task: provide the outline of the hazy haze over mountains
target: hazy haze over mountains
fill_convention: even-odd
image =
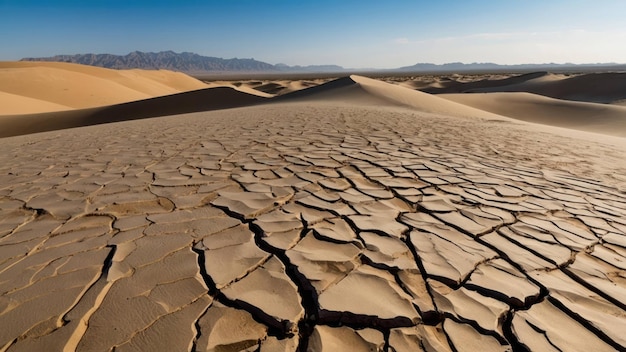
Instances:
[[[135,51],[126,55],[96,54],[58,55],[52,57],[32,58],[25,58],[21,61],[50,61],[67,62],[116,69],[164,69],[192,73],[217,72],[347,72],[370,70],[365,68],[346,68],[336,65],[328,65],[290,66],[282,63],[272,64],[256,60],[252,58],[232,58],[228,59],[205,56],[189,52],[176,53],[172,51],[152,52],[145,52]],[[458,62],[439,65],[430,63],[420,63],[410,66],[388,69],[393,71],[416,72],[451,71],[526,69],[536,69],[582,67],[616,66],[616,63],[603,63],[578,65],[570,63],[560,64],[552,63],[542,64],[501,65],[493,63],[471,63],[467,64]]]

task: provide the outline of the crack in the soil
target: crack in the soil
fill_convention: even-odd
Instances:
[[[205,262],[205,255],[204,250],[192,247],[192,250],[197,254],[198,258],[197,260],[201,275],[208,289],[208,294],[214,298],[217,301],[228,307],[244,310],[251,314],[254,320],[268,327],[268,335],[276,337],[280,339],[288,337],[291,330],[288,321],[280,321],[269,315],[258,308],[246,302],[239,300],[232,300],[228,298],[220,291],[216,287],[215,283],[206,271]],[[197,338],[201,335],[201,331],[198,330]],[[199,318],[195,324],[197,325]]]
[[[318,322],[319,316],[319,308],[317,302],[317,292],[308,279],[292,264],[285,251],[272,246],[263,241],[264,233],[261,227],[251,221],[247,221],[249,228],[255,235],[255,242],[259,248],[273,255],[282,262],[285,268],[285,273],[296,286],[301,300],[301,304],[304,310],[304,316],[298,323],[298,328],[299,340],[298,351],[307,351],[309,338]],[[300,233],[300,239],[302,239],[308,231],[307,224],[303,222],[304,226]]]
[[[502,322],[502,329],[504,336],[504,338],[508,341],[512,348],[513,352],[531,352],[528,348],[518,340],[513,330],[512,324],[515,312],[515,310],[511,309],[506,313]]]
[[[618,351],[622,351],[626,350],[625,346],[623,346],[616,342],[600,329],[596,327],[590,322],[582,317],[578,314],[571,310],[557,299],[549,295],[547,298],[549,302],[573,319],[579,323],[583,326],[588,330],[594,334],[600,339],[614,348]]]

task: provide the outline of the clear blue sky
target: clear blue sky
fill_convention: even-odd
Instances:
[[[126,54],[132,51],[189,51],[209,56],[251,58],[272,63],[284,63],[292,65],[335,64],[353,68],[388,68],[410,65],[420,62],[493,62],[505,64],[523,63],[570,62],[577,63],[610,62],[626,63],[626,0],[385,0],[342,1],[338,0],[231,0],[214,1],[116,0],[0,0],[0,60],[15,60],[25,57],[51,56],[56,54],[101,53]]]

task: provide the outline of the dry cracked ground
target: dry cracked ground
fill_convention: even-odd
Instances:
[[[289,103],[104,125],[0,140],[0,351],[183,351],[333,351],[602,351],[625,350],[626,340],[626,213],[624,150],[615,146],[532,130],[518,123],[437,116],[400,109]]]

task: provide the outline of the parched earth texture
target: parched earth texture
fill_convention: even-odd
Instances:
[[[175,116],[0,139],[0,350],[15,351],[176,351],[180,350],[249,351],[341,350],[360,351],[609,351],[626,349],[626,166],[624,149],[609,144],[575,139],[526,127],[515,122],[444,117],[404,109],[293,103]]]

